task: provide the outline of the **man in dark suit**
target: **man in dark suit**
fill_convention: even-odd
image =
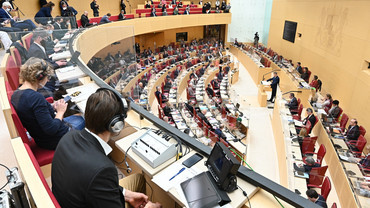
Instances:
[[[289,108],[289,110],[294,110],[298,108],[298,102],[294,94],[295,93],[290,93],[289,97],[290,99],[289,103],[287,103],[287,105]]]
[[[301,75],[303,73],[302,69],[301,64],[300,62],[297,62],[297,68],[296,66],[297,73],[298,71]]]
[[[155,95],[157,98],[159,103],[160,99],[161,96],[162,99],[162,103],[164,103],[168,101],[166,97],[160,92],[160,87],[158,86],[157,85]]]
[[[207,110],[202,110],[202,111],[197,113],[197,114],[200,118],[200,119],[206,123],[207,125],[211,126],[210,122],[208,120],[205,116],[205,115],[207,112]]]
[[[86,11],[85,10],[84,14],[81,15],[81,26],[84,27],[88,27],[94,25],[92,24],[91,24],[89,19],[88,16],[88,12]]]
[[[307,198],[312,202],[324,208],[328,208],[327,207],[326,201],[323,196],[319,195],[314,189],[308,189],[306,192]]]
[[[280,79],[277,74],[277,72],[274,72],[273,78],[268,79],[267,81],[272,81],[270,85],[272,89],[272,93],[271,98],[267,101],[272,102],[273,102],[273,101],[276,95],[277,87],[279,85]]]
[[[329,111],[328,114],[329,112],[329,116],[336,119],[337,118],[340,116],[340,111],[339,102],[338,100],[334,100],[332,103],[332,107]]]
[[[207,89],[206,87],[207,94],[211,97],[213,97],[214,93],[213,88],[212,90],[211,84],[208,84]]]
[[[55,62],[48,58],[46,54],[45,45],[45,41],[48,37],[49,35],[44,31],[37,31],[33,33],[33,37],[32,38],[33,42],[30,46],[29,50],[28,51],[28,56],[30,57],[34,57],[38,58],[43,59],[51,64],[54,69],[61,67],[66,65],[66,61],[57,61]]]
[[[0,23],[2,23],[5,21],[9,21],[11,25],[11,27],[16,28],[23,30],[26,29],[29,31],[35,30],[36,26],[32,21],[33,20],[28,19],[21,21],[16,21],[20,18],[16,17],[13,18],[11,14],[9,13],[12,9],[12,6],[9,1],[8,3],[7,1],[2,3],[2,8],[0,8]]]
[[[62,138],[56,149],[52,165],[52,181],[53,185],[52,189],[53,193],[61,207],[77,208],[86,207],[92,208],[95,207],[124,208],[126,202],[135,207],[158,208],[160,204],[150,202],[145,194],[137,192],[145,190],[145,178],[140,174],[136,174],[126,177],[119,182],[118,175],[116,167],[107,155],[113,150],[107,143],[112,136],[119,134],[124,127],[124,119],[126,116],[127,102],[119,101],[120,98],[113,91],[106,89],[101,89],[90,96],[87,102],[85,113],[86,127],[83,131],[71,131]],[[125,189],[120,186],[124,185]]]
[[[62,25],[61,25],[63,21],[63,18],[59,16],[58,16],[54,18],[54,22],[55,21],[53,25],[54,27],[53,33],[53,37],[56,39],[61,40],[64,36],[67,31],[68,30],[62,30]],[[81,21],[82,23],[82,20]]]
[[[357,122],[357,120],[355,119],[351,119],[349,125],[347,129],[347,133],[346,131],[345,135],[348,140],[357,140],[360,135],[359,125],[358,127]]]
[[[99,5],[97,4],[97,0],[93,0],[90,4],[90,8],[94,11],[93,12],[94,17],[99,17]]]
[[[123,10],[121,10],[121,12],[118,17],[120,21],[121,20],[125,20],[126,19],[125,15],[125,11]]]

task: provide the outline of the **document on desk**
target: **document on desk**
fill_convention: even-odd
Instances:
[[[322,109],[318,109],[318,114],[322,114],[327,115],[326,111]]]
[[[172,188],[186,180],[191,178],[201,173],[201,172],[202,171],[195,167],[187,168],[186,167],[179,163],[173,163],[173,164],[169,166],[165,169],[153,177],[152,181],[158,185],[160,187],[167,192]],[[180,173],[181,174],[175,175],[183,168],[184,168],[185,167],[185,170]],[[170,178],[174,176],[177,175],[171,181]]]
[[[304,127],[303,123],[301,121],[295,120],[294,121],[295,126]]]
[[[262,86],[263,85],[267,85],[266,86],[270,85],[270,82],[268,81],[261,81]]]

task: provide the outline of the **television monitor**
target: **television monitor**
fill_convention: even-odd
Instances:
[[[283,35],[283,39],[289,41],[293,43],[295,42],[296,31],[297,27],[297,22],[288,21],[286,20],[285,22]]]
[[[188,38],[188,33],[187,32],[183,32],[181,33],[176,33],[176,42],[186,41],[184,42],[186,42]]]

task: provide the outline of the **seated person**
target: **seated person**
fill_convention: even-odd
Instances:
[[[186,108],[187,108],[189,112],[193,114],[194,110],[194,103],[190,100],[188,100],[188,101],[184,103]]]
[[[224,139],[225,141],[226,139],[226,137],[223,133],[224,125],[222,124],[221,123],[218,129],[217,127],[214,131],[219,137],[220,138]]]
[[[134,100],[139,99],[140,99],[141,94],[142,94],[144,89],[143,84],[142,82],[139,82],[134,89],[134,93],[133,98]]]
[[[203,111],[197,113],[197,114],[200,118],[201,120],[205,122],[208,126],[211,126],[210,122],[208,120],[205,116],[205,115],[207,112],[207,110],[203,109],[205,110],[201,110]]]
[[[47,56],[45,46],[46,40],[48,39],[49,35],[46,31],[35,31],[33,34],[32,40],[30,41],[33,41],[28,50],[28,56],[37,58],[42,59],[50,63],[53,68],[56,69],[60,67],[65,66],[67,62],[65,60],[55,61],[56,62],[53,61]]]
[[[216,76],[211,82],[212,85],[214,90],[219,90],[220,88],[219,82],[218,81]]]
[[[108,19],[112,16],[110,15],[112,14],[108,13],[102,17],[99,23],[100,24],[110,23],[111,21]]]
[[[57,101],[52,105],[46,101],[44,97],[37,90],[40,86],[44,86],[48,80],[48,77],[53,73],[51,67],[43,60],[36,58],[30,58],[25,64],[21,66],[20,75],[24,83],[12,94],[11,102],[15,109],[23,125],[33,138],[38,146],[42,148],[53,150],[57,147],[59,141],[63,135],[67,133],[71,129],[83,129],[85,124],[84,119],[80,116],[74,115],[64,118],[64,114],[67,109],[67,103],[62,99]]]
[[[307,116],[306,118],[302,120],[302,124],[305,125],[307,124],[307,121],[310,121],[311,125],[310,131],[307,133],[310,134],[316,122],[316,118],[314,114],[313,115],[313,110],[311,108],[307,108],[306,110]]]
[[[314,75],[314,77],[310,84],[309,83],[310,87],[316,88],[314,89],[318,89],[319,85],[318,80],[318,76],[316,75]]]
[[[308,84],[309,78],[308,68],[306,67],[303,68],[303,73],[301,74],[301,78],[307,82]]]
[[[331,94],[326,94],[325,96],[325,100],[324,98],[323,102],[317,102],[313,105],[316,106],[318,108],[323,109],[327,109],[329,110],[331,106],[333,101],[332,98]]]
[[[351,119],[348,127],[346,132],[344,133],[343,133],[348,140],[357,140],[360,135],[359,125],[358,127],[357,123],[358,123],[356,119]]]
[[[306,163],[308,164],[302,164],[298,165],[299,169],[299,171],[306,172],[306,173],[310,173],[311,169],[315,167],[319,167],[321,166],[317,163],[315,161],[312,157],[307,157],[306,159]]]
[[[118,17],[119,20],[125,20],[126,19],[125,14],[125,10],[121,10],[121,12]]]
[[[326,201],[323,196],[319,195],[314,189],[308,189],[306,192],[307,198],[312,202],[324,208],[327,208],[328,207],[326,203]]]
[[[94,25],[92,24],[91,24],[89,19],[88,17],[88,13],[89,12],[85,11],[84,12],[81,16],[81,26],[84,27],[88,27]]]
[[[167,77],[166,80],[164,87],[164,91],[170,91],[170,90],[172,87],[173,82],[170,77]]]
[[[156,17],[157,15],[156,16],[156,11],[155,7],[153,7],[150,14],[151,17]]]
[[[209,96],[209,97],[213,97],[214,93],[213,88],[212,90],[211,84],[208,84],[206,89],[207,93]]]
[[[189,97],[195,97],[195,91],[194,87],[192,83],[189,83],[189,85],[187,89],[188,91]]]
[[[157,85],[155,95],[158,100],[159,103],[161,97],[162,99],[162,103],[161,104],[166,102],[169,100],[162,94],[164,93],[160,92],[160,87],[158,86]]]
[[[168,102],[166,102],[166,104],[163,108],[164,115],[170,118],[172,118],[171,111],[172,111],[171,108],[171,104]]]
[[[120,133],[124,127],[124,120],[128,106],[128,101],[121,101],[121,98],[114,92],[108,89],[100,89],[88,98],[85,111],[86,127],[81,131],[71,131],[62,138],[55,153],[52,165],[52,191],[59,204],[63,207],[75,208],[80,207],[96,207],[123,208],[129,206],[147,208],[159,208],[160,204],[150,202],[145,194],[137,192],[145,190],[145,180],[142,174],[133,174],[119,181],[116,166],[107,155],[113,150],[107,143],[112,137]]]
[[[301,64],[301,62],[297,62],[297,64],[296,71],[300,74],[304,73],[303,72]]]
[[[11,17],[13,16],[9,13],[12,9],[12,5],[8,2],[6,1],[2,3],[2,8],[0,8],[0,23],[2,23],[5,21],[9,23],[10,23],[12,28],[17,28],[21,30],[25,30],[26,29],[29,31],[35,30],[36,26],[32,21],[33,20],[28,19],[20,21],[17,21],[20,19],[17,17]]]
[[[339,117],[340,115],[339,116],[340,112],[339,102],[338,100],[334,100],[332,103],[332,107],[329,111],[329,115],[330,117],[335,119]]]
[[[150,6],[149,1],[146,1],[145,8],[151,8],[151,4]]]
[[[289,98],[290,99],[288,103],[286,105],[288,106],[289,110],[296,110],[298,107],[298,102],[294,94],[295,93],[290,93]]]

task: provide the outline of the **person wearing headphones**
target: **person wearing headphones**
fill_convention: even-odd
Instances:
[[[86,128],[81,131],[72,131],[66,134],[61,140],[55,152],[52,165],[52,191],[57,200],[62,207],[75,208],[96,208],[100,207],[121,208],[131,206],[137,208],[158,208],[162,206],[158,203],[153,203],[148,200],[148,196],[137,191],[145,191],[145,180],[142,174],[133,174],[119,181],[116,167],[114,163],[109,159],[108,154],[113,150],[108,143],[111,137],[116,136],[124,129],[126,114],[129,108],[129,101],[120,97],[116,92],[107,88],[100,88],[88,98],[85,111]],[[125,206],[125,201],[129,204]]]
[[[21,122],[33,138],[38,146],[42,148],[53,150],[57,147],[59,141],[65,133],[66,134],[70,129],[83,129],[85,124],[83,117],[78,115],[74,115],[64,118],[64,114],[67,109],[67,103],[62,99],[55,102],[52,105],[45,100],[44,96],[37,91],[38,89],[43,87],[48,82],[49,78],[53,73],[51,66],[44,60],[36,58],[30,58],[20,69],[20,76],[24,82],[14,93],[11,98],[11,103],[20,119]]]

